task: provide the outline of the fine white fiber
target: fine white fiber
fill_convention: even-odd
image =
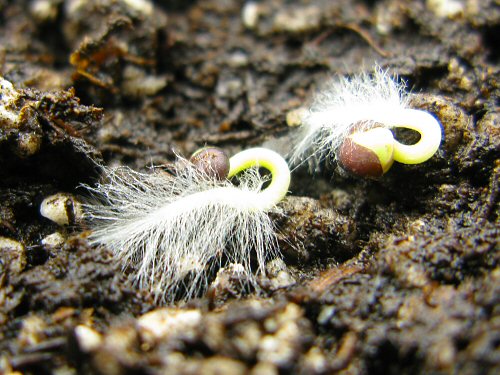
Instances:
[[[126,167],[111,168],[103,167],[105,181],[94,187],[84,186],[90,191],[93,201],[84,205],[86,219],[91,229],[89,240],[92,245],[103,245],[111,250],[124,267],[134,265],[136,270],[135,279],[138,286],[150,290],[158,302],[170,303],[176,298],[187,299],[195,296],[208,285],[208,274],[224,265],[234,263],[242,265],[251,283],[255,285],[255,277],[251,270],[251,263],[256,264],[256,273],[264,272],[266,259],[273,258],[279,255],[272,221],[259,204],[261,189],[266,180],[254,169],[248,169],[239,176],[239,185],[235,186],[227,180],[219,181],[202,173],[186,160],[182,160],[172,175],[156,168],[150,173],[141,173]]]
[[[291,163],[295,165],[307,163],[311,170],[317,170],[321,162],[328,158],[335,160],[339,147],[347,136],[355,130],[361,131],[377,126],[388,126],[384,123],[390,114],[408,108],[408,96],[405,91],[406,83],[394,80],[387,71],[378,67],[371,73],[363,73],[349,77],[336,77],[326,83],[324,88],[316,96],[307,114],[302,119],[301,129],[296,136],[293,149],[290,156]]]

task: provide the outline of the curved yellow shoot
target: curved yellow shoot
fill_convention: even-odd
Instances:
[[[394,160],[406,164],[418,164],[426,161],[434,155],[440,146],[442,135],[442,131],[441,126],[437,119],[429,113],[421,110],[411,109],[405,109],[388,115],[385,124],[394,128],[401,127],[411,129],[420,133],[421,138],[416,144],[410,145],[405,145],[395,140],[394,147]]]
[[[288,191],[290,183],[290,171],[288,165],[281,155],[269,149],[263,148],[253,148],[242,151],[230,158],[230,167],[228,179],[249,168],[256,167],[263,167],[270,171],[272,178],[269,186],[259,193],[259,201],[255,203],[255,209],[269,210],[284,198]]]

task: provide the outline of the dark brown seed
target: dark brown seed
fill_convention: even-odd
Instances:
[[[205,174],[210,177],[215,178],[219,180],[224,180],[228,175],[230,166],[229,162],[229,158],[225,152],[221,149],[216,147],[206,147],[197,151],[191,156],[190,161],[199,171]]]
[[[356,175],[363,177],[378,177],[382,176],[384,172],[378,156],[373,151],[354,142],[348,136],[341,146],[338,154],[338,158],[344,169]]]

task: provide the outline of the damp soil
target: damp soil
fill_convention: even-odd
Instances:
[[[328,374],[499,373],[500,365],[499,178],[500,174],[499,89],[499,62],[500,8],[495,0],[378,1],[280,0],[249,2],[231,0],[161,1],[0,0],[0,213],[0,373],[20,374],[198,374]],[[187,156],[206,144],[221,147],[230,155],[246,148],[286,140],[295,129],[287,125],[287,113],[307,105],[322,83],[331,76],[356,74],[377,65],[405,80],[412,91],[411,106],[436,114],[444,127],[444,138],[438,153],[421,165],[394,165],[383,178],[367,180],[350,176],[331,161],[312,176],[305,167],[294,170],[289,194],[272,217],[278,229],[278,241],[283,257],[269,262],[266,275],[259,278],[259,290],[247,289],[230,266],[212,277],[212,284],[195,299],[164,306],[132,283],[133,269],[122,269],[107,249],[88,245],[85,224],[61,227],[39,214],[42,199],[61,191],[79,197],[81,184],[94,184],[99,178],[98,164],[126,165],[137,170],[174,162],[177,154]],[[62,240],[51,243],[46,237],[57,232]]]

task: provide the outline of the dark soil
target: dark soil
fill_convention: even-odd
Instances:
[[[0,98],[0,373],[47,374],[94,373],[98,374],[147,373],[177,374],[378,373],[384,374],[443,373],[486,374],[500,373],[499,178],[500,174],[499,87],[500,4],[493,0],[380,1],[324,0],[271,0],[254,3],[233,0],[163,1],[0,0],[0,77],[13,84],[17,97],[11,104],[3,86]],[[312,177],[305,167],[294,170],[290,195],[282,203],[283,214],[274,214],[283,260],[270,262],[267,276],[260,279],[260,294],[241,288],[229,269],[221,272],[206,294],[144,316],[146,312],[160,308],[148,294],[132,285],[130,270],[123,270],[106,249],[89,247],[84,226],[60,227],[39,214],[42,199],[59,191],[81,195],[80,183],[94,184],[99,178],[97,163],[127,165],[138,170],[175,161],[175,154],[187,156],[206,143],[224,148],[229,155],[273,139],[286,139],[294,129],[286,125],[286,113],[306,104],[324,80],[336,74],[356,74],[377,64],[406,80],[413,92],[410,106],[434,113],[443,124],[445,137],[439,152],[421,165],[396,165],[379,180],[352,178],[332,163]],[[50,247],[41,240],[59,230],[65,241]],[[5,105],[18,118],[15,127],[5,119]],[[75,327],[93,329],[85,334]]]

